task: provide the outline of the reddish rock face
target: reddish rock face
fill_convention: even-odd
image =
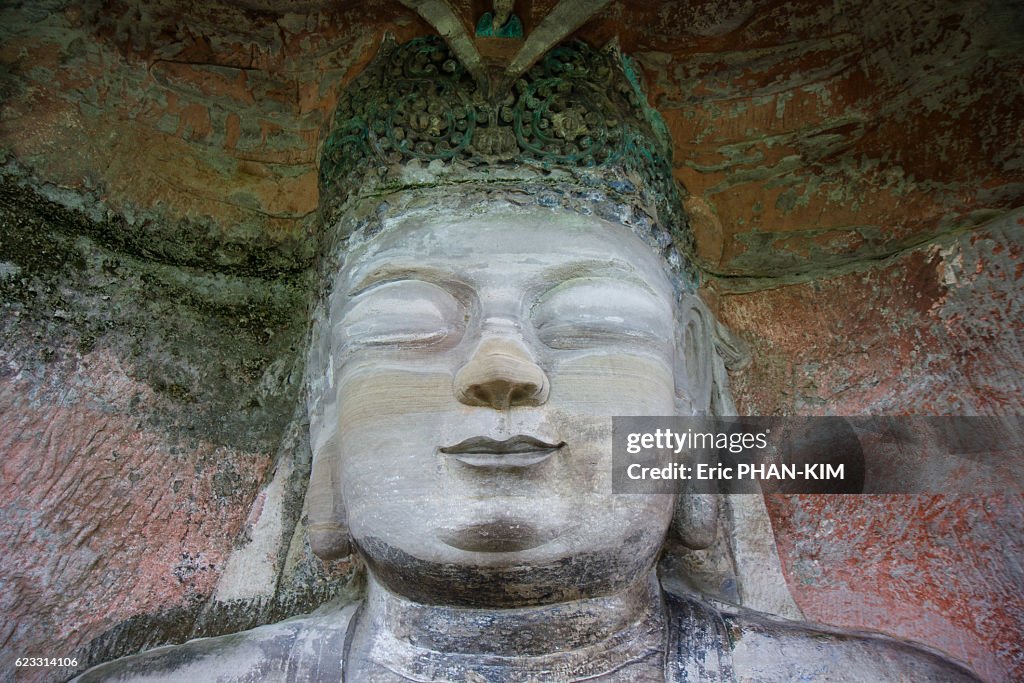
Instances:
[[[1019,671],[1021,602],[1013,568],[1022,552],[1019,497],[985,497],[958,499],[929,496],[889,495],[881,496],[770,496],[768,502],[787,577],[796,600],[808,619],[852,628],[879,630],[933,646],[967,663],[985,680],[1016,680]]]
[[[149,387],[130,378],[117,360],[99,352],[78,359],[51,363],[43,383],[15,360],[7,364],[8,375],[0,399],[4,422],[0,429],[0,447],[4,451],[2,497],[4,508],[2,531],[5,547],[15,551],[2,560],[9,587],[2,597],[9,646],[23,652],[46,648],[70,652],[106,628],[155,609],[193,620],[203,598],[211,594],[225,560],[244,523],[269,459],[266,453],[250,453],[198,440],[190,444],[169,445],[165,435],[145,426],[127,405],[149,406],[160,400]]]
[[[1020,415],[1022,410],[1020,285],[1021,229],[1013,217],[995,222],[990,228],[952,237],[893,258],[884,265],[865,268],[808,283],[755,292],[719,294],[722,319],[753,343],[751,366],[732,377],[734,393],[743,414]],[[967,662],[986,680],[1015,680],[1022,672],[1021,630],[1024,608],[1017,565],[1023,552],[1020,493],[995,497],[887,496],[770,496],[767,500],[786,574],[796,601],[809,619],[856,628],[877,629],[931,645]]]
[[[296,368],[316,241],[318,143],[341,90],[368,62],[387,31],[402,41],[430,30],[398,2],[123,2],[45,8],[28,3],[0,8],[0,147],[4,156],[0,256],[2,298],[0,535],[9,551],[1,560],[4,656],[116,654],[164,640],[245,627],[311,606],[351,569],[318,566],[289,536],[301,516],[302,448],[280,446],[295,429]],[[676,177],[686,186],[699,257],[708,273],[705,298],[752,349],[752,364],[731,377],[737,403],[748,414],[1020,414],[1024,408],[1021,296],[1024,182],[1024,94],[1018,81],[1024,59],[1024,16],[1003,2],[701,0],[687,3],[612,3],[578,33],[595,45],[615,38],[639,65],[674,140]],[[907,498],[774,498],[768,501],[790,587],[808,618],[855,628],[875,628],[932,645],[968,662],[989,681],[1024,678],[1020,499],[1008,496],[984,501]],[[258,524],[261,487],[288,457],[296,463],[284,504],[287,520],[272,564],[282,576],[277,598],[229,606],[212,598],[228,557]],[[519,6],[528,33],[551,8],[554,0],[536,0]],[[468,27],[484,8],[480,2],[456,3]]]

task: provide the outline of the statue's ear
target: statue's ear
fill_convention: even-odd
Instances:
[[[312,467],[305,503],[309,544],[312,552],[325,561],[338,559],[350,554],[350,540],[345,509],[336,470],[338,433],[336,426],[327,416],[336,414],[336,397],[330,330],[325,310],[322,306],[312,325],[306,367],[307,409],[312,457]]]
[[[710,313],[699,299],[695,296],[686,298],[680,305],[678,323],[676,328],[675,379],[678,415],[706,416],[712,413],[715,388],[714,366],[717,359],[713,334],[714,326]],[[679,495],[674,512],[672,527],[684,545],[691,549],[703,549],[711,546],[717,538],[720,497],[718,493],[691,490],[688,485]]]
[[[321,559],[326,561],[339,559],[352,553],[346,513],[334,464],[336,460],[336,433],[323,443],[314,445],[312,471],[306,497],[309,542],[311,550]]]
[[[677,402],[677,415],[709,415],[714,380],[712,369],[715,350],[712,334],[713,328],[709,313],[698,297],[689,297],[681,303],[676,329],[674,378]]]

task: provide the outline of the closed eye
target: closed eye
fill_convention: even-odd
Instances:
[[[561,349],[584,348],[588,346],[651,339],[655,338],[648,330],[634,329],[613,320],[601,319],[581,316],[573,320],[549,323],[538,328],[538,334],[544,344],[552,348]]]
[[[538,299],[531,312],[531,317],[538,336],[545,345],[557,349],[575,349],[614,344],[650,343],[661,344],[671,339],[673,314],[671,304],[661,299],[647,289],[632,283],[606,278],[575,278],[553,288]]]
[[[335,348],[386,346],[423,347],[438,344],[461,331],[460,304],[448,291],[434,284],[412,279],[381,284],[359,295],[348,305],[333,329]]]

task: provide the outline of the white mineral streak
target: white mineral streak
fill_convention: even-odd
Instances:
[[[283,512],[287,482],[291,473],[291,461],[287,458],[282,458],[272,479],[258,498],[263,500],[262,508],[251,532],[251,540],[246,545],[232,553],[229,557],[215,593],[215,600],[224,601],[264,598],[269,599],[273,597],[279,563],[279,554],[287,548],[282,546]]]
[[[795,620],[802,620],[803,616],[792,596],[784,578],[774,538],[774,534],[762,495],[734,495],[728,497],[727,508],[732,524],[730,540],[738,582],[741,602],[745,607]]]

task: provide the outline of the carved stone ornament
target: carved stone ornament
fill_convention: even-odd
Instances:
[[[555,48],[508,88],[488,97],[439,37],[423,37],[398,46],[386,42],[374,63],[349,86],[341,99],[322,152],[319,182],[325,225],[335,224],[354,200],[406,188],[453,184],[523,184],[525,171],[536,182],[577,186],[641,208],[670,233],[682,253],[691,253],[692,241],[681,207],[680,189],[672,177],[670,141],[660,116],[648,106],[631,63],[615,49],[596,50],[577,40]]]

